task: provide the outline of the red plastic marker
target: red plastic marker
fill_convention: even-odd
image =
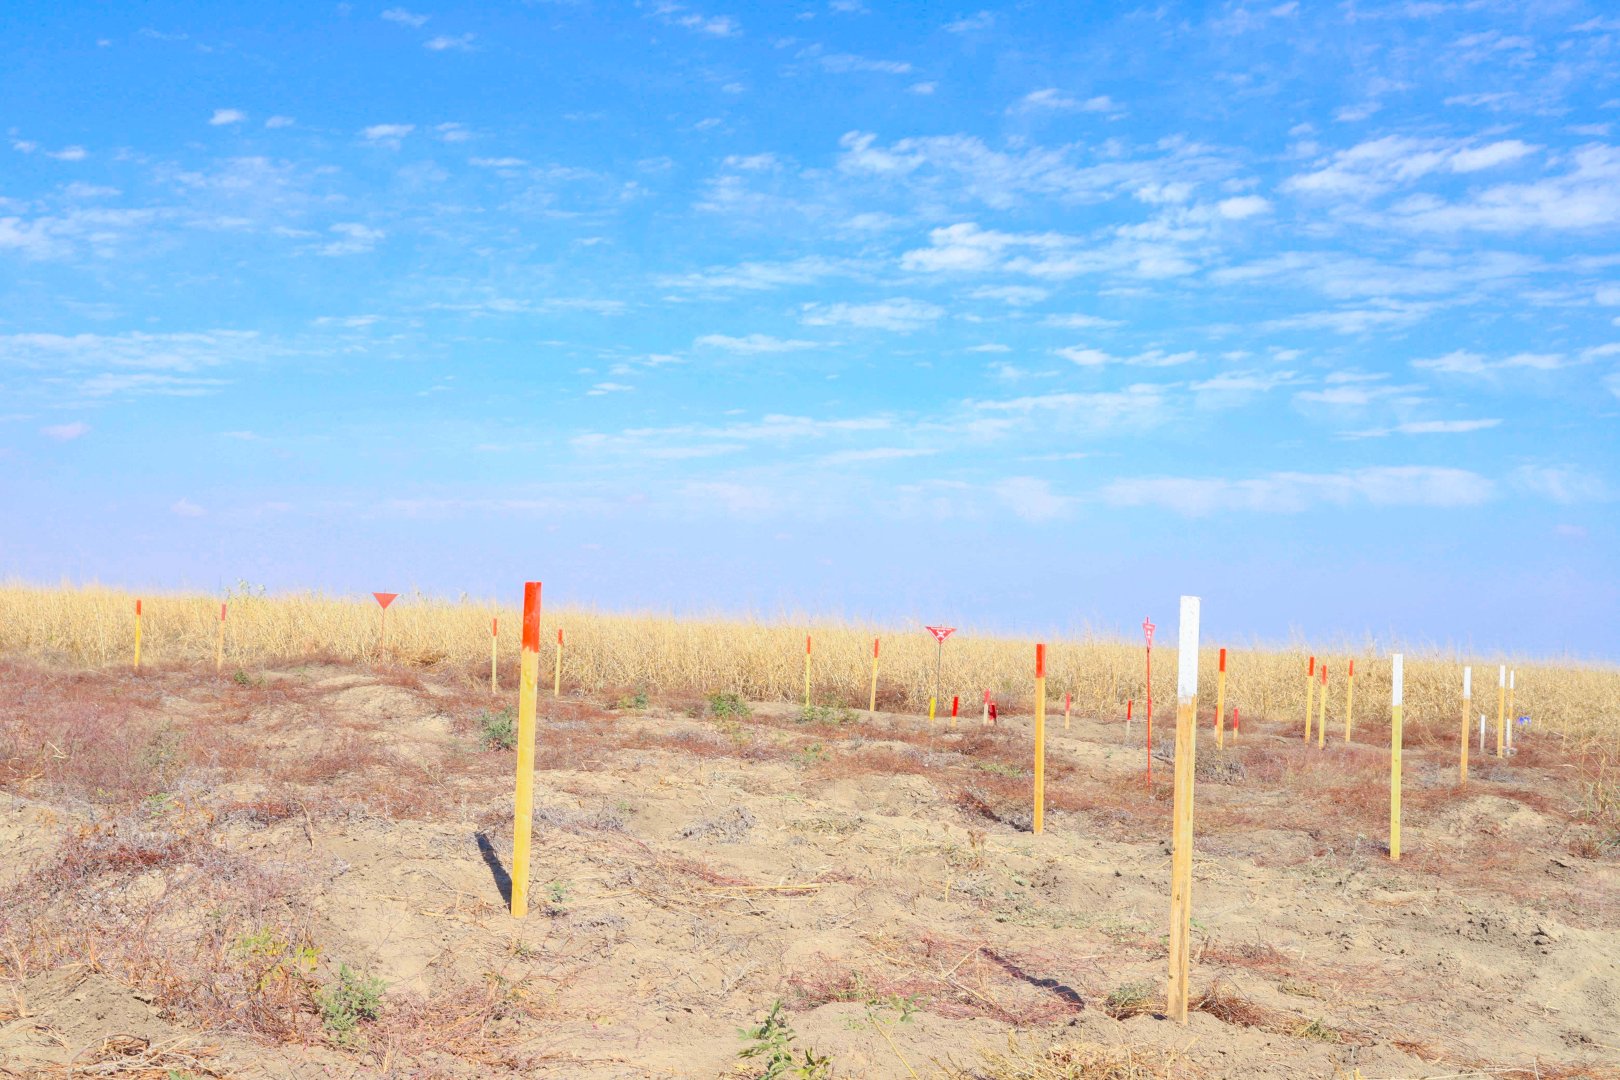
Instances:
[[[381,607],[386,610],[393,601],[397,598],[398,594],[382,592],[373,592],[372,594]]]
[[[220,610],[220,621],[224,622],[226,620],[227,608],[226,604],[222,602]]]
[[[140,616],[142,613],[142,599],[137,599],[135,603],[135,612],[136,616]]]
[[[1234,705],[1233,712],[1233,729],[1235,735],[1240,729],[1240,715],[1239,708]]]
[[[1219,672],[1226,672],[1226,649],[1222,647],[1219,651]]]
[[[953,721],[957,718],[959,709],[959,696],[953,696],[951,715]]]

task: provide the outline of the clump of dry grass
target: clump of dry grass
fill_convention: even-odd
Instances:
[[[832,623],[677,617],[655,614],[606,614],[577,608],[545,609],[541,640],[551,649],[557,626],[567,627],[564,687],[596,693],[629,686],[668,695],[732,691],[755,701],[794,700],[802,694],[803,634],[813,634],[815,700],[857,708],[866,705],[872,637],[884,639],[878,697],[886,708],[922,711],[933,691],[934,640],[918,626],[899,628]],[[380,648],[380,611],[368,597],[233,595],[226,630],[226,672],[291,660],[378,661],[458,669],[470,680],[488,680],[490,617],[500,617],[503,678],[510,686],[517,659],[516,608],[406,594],[389,609],[387,657]],[[46,588],[15,584],[0,588],[0,653],[95,667],[129,662],[135,594],[101,587]],[[1620,708],[1620,670],[1610,666],[1513,660],[1520,676],[1515,706],[1534,715],[1541,729],[1580,739],[1612,730]],[[1048,639],[1048,689],[1053,701],[1071,693],[1078,716],[1119,718],[1127,698],[1144,699],[1140,642],[1089,635],[1071,640]],[[1034,653],[1027,641],[972,633],[968,627],[946,647],[944,696],[961,695],[971,705],[986,688],[1011,711],[1028,707]],[[1272,649],[1229,645],[1228,703],[1239,706],[1247,719],[1291,720],[1304,714],[1304,647]],[[144,659],[148,664],[213,664],[219,597],[189,594],[146,597]],[[1408,651],[1406,666],[1406,724],[1420,737],[1428,724],[1443,733],[1458,715],[1461,664],[1471,662],[1482,672],[1501,659]],[[1388,727],[1389,666],[1372,645],[1315,649],[1330,671],[1329,731],[1340,729],[1347,659],[1357,657],[1358,729]],[[1174,701],[1175,649],[1161,645],[1152,696],[1163,702]],[[1215,641],[1200,662],[1202,701],[1214,701]]]
[[[1188,1080],[1200,1074],[1176,1053],[1129,1045],[1108,1046],[1088,1041],[1062,1041],[1035,1047],[1028,1046],[1017,1035],[1011,1035],[1005,1050],[986,1049],[981,1051],[982,1062],[973,1066],[948,1065],[939,1075],[942,1080]]]

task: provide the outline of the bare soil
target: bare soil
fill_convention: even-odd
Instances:
[[[479,712],[507,706],[468,674],[311,665],[218,678],[210,671],[72,672],[0,661],[0,1076],[733,1078],[768,1074],[741,1036],[781,1000],[796,1050],[826,1057],[835,1077],[1620,1077],[1620,859],[1583,807],[1587,761],[1576,749],[1528,739],[1510,759],[1484,758],[1462,788],[1448,735],[1416,730],[1406,754],[1403,859],[1389,860],[1387,723],[1306,746],[1295,723],[1252,721],[1225,751],[1201,722],[1192,958],[1197,1007],[1185,1027],[1162,1018],[1169,902],[1169,761],[1157,759],[1150,787],[1140,722],[1050,719],[1045,832],[1030,833],[1031,718],[1004,716],[998,725],[756,703],[747,717],[716,717],[703,701],[541,700],[530,915],[509,917],[514,753],[484,745]],[[333,1024],[332,995],[342,968],[385,985],[374,1015]]]

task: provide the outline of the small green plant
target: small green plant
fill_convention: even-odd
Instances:
[[[739,694],[732,692],[718,692],[710,695],[708,699],[708,708],[711,715],[719,719],[740,718],[751,715],[751,710],[747,703]]]
[[[243,687],[262,688],[265,683],[264,677],[260,675],[249,675],[244,669],[237,669],[231,677],[234,684]]]
[[[999,762],[976,762],[976,767],[984,771],[1007,777],[1017,778],[1023,775],[1023,770],[1019,767]]]
[[[1122,1019],[1150,1012],[1156,1001],[1155,992],[1155,984],[1147,981],[1136,981],[1119,986],[1110,992],[1104,1002],[1105,1010],[1116,1019]]]
[[[817,742],[808,745],[800,749],[794,759],[802,766],[808,766],[824,762],[829,758],[826,748],[821,743]]]
[[[829,1080],[832,1074],[831,1059],[826,1056],[818,1056],[810,1050],[794,1047],[796,1035],[783,1012],[783,1003],[777,1000],[764,1020],[758,1027],[739,1029],[739,1037],[748,1042],[738,1054],[741,1059],[761,1059],[762,1071],[755,1075],[754,1080]]]
[[[325,1028],[335,1042],[348,1045],[354,1039],[360,1020],[377,1020],[381,1010],[381,995],[385,987],[379,979],[357,975],[345,964],[340,966],[336,982],[316,991],[314,997]]]
[[[262,991],[273,985],[292,979],[302,979],[313,973],[319,958],[319,950],[307,941],[296,945],[284,938],[270,927],[264,927],[237,939],[233,947],[245,966],[256,971],[255,979],[255,991]]]
[[[1314,1019],[1296,1029],[1293,1033],[1295,1037],[1330,1043],[1338,1043],[1342,1041],[1342,1035],[1336,1030],[1326,1025],[1319,1019]]]
[[[554,880],[547,884],[546,889],[547,900],[544,910],[547,915],[554,917],[566,913],[566,904],[570,891],[570,886],[565,882]]]
[[[621,711],[640,711],[648,708],[649,700],[645,692],[638,691],[637,693],[620,697],[615,703],[614,708]]]
[[[509,750],[515,748],[517,741],[517,729],[513,710],[508,707],[497,711],[481,710],[476,719],[478,727],[480,743],[485,750]]]

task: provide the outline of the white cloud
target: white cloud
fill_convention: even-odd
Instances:
[[[1015,307],[1020,307],[1040,303],[1050,296],[1049,290],[1033,286],[1009,285],[1005,286],[981,286],[969,291],[968,296],[975,299],[996,300]]]
[[[375,144],[392,146],[397,148],[403,139],[415,130],[415,124],[375,124],[363,129],[362,134],[365,139]]]
[[[746,262],[728,266],[717,266],[686,274],[661,276],[655,279],[660,287],[684,291],[711,293],[722,293],[738,291],[764,291],[815,283],[829,278],[857,276],[865,266],[854,260],[829,258],[822,256],[808,256],[784,262]]]
[[[817,463],[824,466],[841,466],[903,460],[933,455],[939,453],[937,449],[880,447],[870,449],[839,451],[821,457]]]
[[[1390,428],[1374,429],[1348,433],[1351,438],[1377,438],[1395,434],[1405,435],[1464,434],[1494,428],[1503,423],[1499,418],[1485,419],[1415,421],[1402,423]]]
[[[1588,230],[1620,224],[1620,147],[1596,145],[1579,148],[1570,155],[1574,166],[1563,174],[1525,183],[1502,184],[1482,189],[1459,202],[1448,202],[1430,195],[1415,195],[1392,207],[1387,218],[1394,224],[1425,231],[1450,232],[1469,230],[1505,233],[1532,230]]]
[[[1271,205],[1267,199],[1254,195],[1234,197],[1222,200],[1215,205],[1221,217],[1233,220],[1244,220],[1270,211]]]
[[[758,354],[790,352],[825,347],[823,343],[796,339],[783,339],[757,333],[740,337],[717,334],[703,335],[695,340],[694,344],[699,347],[710,347],[743,354]]]
[[[217,126],[237,124],[246,121],[248,114],[238,109],[230,108],[214,109],[214,111],[208,123],[213,126]]]
[[[1611,354],[1611,346],[1599,346],[1585,350],[1577,358],[1561,353],[1538,353],[1524,352],[1513,354],[1499,360],[1490,360],[1480,354],[1464,350],[1457,350],[1438,357],[1412,360],[1412,367],[1443,374],[1488,377],[1515,370],[1550,372],[1593,361]]]
[[[1115,506],[1156,506],[1194,518],[1229,511],[1272,512],[1300,512],[1319,505],[1344,507],[1353,505],[1454,507],[1480,505],[1494,496],[1495,483],[1477,473],[1457,468],[1422,466],[1383,466],[1328,473],[1277,472],[1250,479],[1231,479],[1219,477],[1149,477],[1117,480],[1101,488],[1099,497]]]
[[[844,325],[861,328],[907,332],[919,329],[941,318],[945,313],[944,309],[931,303],[907,298],[867,303],[808,303],[801,306],[801,321],[807,325]]]
[[[1044,325],[1068,329],[1091,329],[1117,327],[1121,322],[1087,314],[1072,313],[1049,315],[1043,320]]]
[[[79,421],[64,424],[47,426],[41,429],[41,433],[47,437],[56,441],[70,441],[78,439],[88,433],[91,429],[87,423]]]
[[[264,122],[264,126],[269,129],[279,129],[293,126],[295,122],[294,118],[283,115],[275,115],[270,117]]]
[[[1517,489],[1562,504],[1603,501],[1610,497],[1609,487],[1602,477],[1575,466],[1526,466],[1515,469],[1509,479]]]
[[[73,162],[82,161],[88,157],[88,152],[81,146],[74,145],[66,147],[58,151],[46,151],[46,156],[59,160]]]
[[[739,36],[741,32],[740,26],[729,16],[708,16],[689,11],[678,3],[662,2],[655,5],[653,13],[668,25],[676,26],[696,32],[722,38]]]
[[[1535,152],[1538,148],[1515,139],[1481,145],[1454,140],[1391,135],[1361,143],[1332,155],[1325,164],[1313,171],[1292,176],[1281,184],[1283,191],[1305,195],[1367,199],[1436,173],[1466,174],[1516,161]]]
[[[373,250],[377,243],[387,235],[383,230],[370,227],[360,223],[349,222],[332,224],[329,231],[338,235],[339,239],[328,242],[318,249],[320,254],[328,256],[340,256],[365,253]]]
[[[412,28],[420,28],[429,21],[430,15],[414,13],[406,9],[397,7],[382,11],[381,19]]]
[[[912,84],[908,89],[911,93],[924,96],[931,95],[937,90],[937,83],[932,81],[924,81]]]
[[[630,385],[608,381],[594,384],[591,388],[586,391],[586,396],[600,396],[613,393],[631,392],[634,388]]]
[[[473,43],[475,36],[472,32],[454,36],[446,35],[438,35],[424,42],[423,47],[432,51],[470,51],[474,48]]]
[[[1373,302],[1365,306],[1301,314],[1274,319],[1262,324],[1267,330],[1300,330],[1323,329],[1347,335],[1362,334],[1375,330],[1394,329],[1410,325],[1420,320],[1436,307],[1431,303],[1387,300]]]
[[[830,54],[819,56],[818,62],[822,68],[830,73],[839,74],[855,72],[865,72],[887,74],[908,74],[913,70],[912,65],[906,62],[883,60],[875,60],[849,54]]]
[[[170,511],[177,516],[187,518],[198,518],[206,515],[206,510],[186,498],[181,498],[170,506]]]
[[[1194,350],[1168,354],[1156,349],[1150,350],[1128,357],[1115,356],[1094,348],[1080,347],[1065,347],[1054,350],[1056,354],[1082,367],[1097,367],[1112,364],[1153,367],[1175,366],[1196,360],[1199,356]]]
[[[478,157],[469,159],[469,165],[480,168],[505,169],[521,168],[528,164],[526,160],[514,157],[503,157],[495,158]]]
[[[1044,88],[1027,94],[1009,108],[1008,112],[1075,111],[1092,113],[1115,114],[1121,112],[1121,108],[1107,94],[1082,99],[1071,96],[1055,88]]]

